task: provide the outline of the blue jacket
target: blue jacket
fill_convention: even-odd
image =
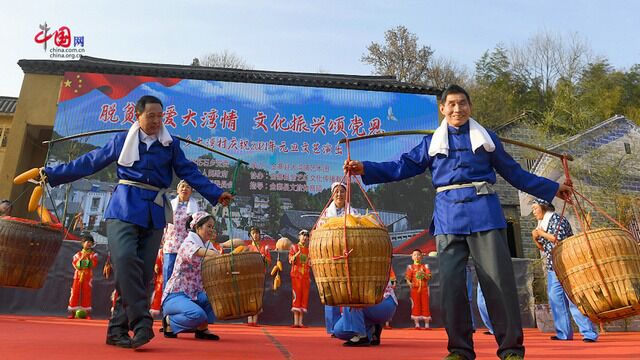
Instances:
[[[140,160],[135,162],[130,168],[117,165],[117,178],[145,183],[161,188],[167,188],[172,184],[173,172],[180,178],[185,180],[205,198],[211,203],[215,205],[223,191],[200,173],[196,165],[185,157],[184,153],[180,147],[180,142],[177,138],[173,137],[171,145],[165,147],[156,140],[147,151],[147,145],[141,141],[139,147]],[[154,203],[157,192],[126,185],[117,185],[111,198],[104,216],[107,219],[116,219],[148,228],[164,228],[165,222],[164,208]],[[127,132],[116,134],[104,147],[93,150],[66,164],[46,168],[49,184],[53,186],[74,181],[99,171],[118,159],[123,147]]]
[[[439,154],[434,157],[427,155],[432,135],[425,136],[420,144],[409,152],[403,154],[399,160],[388,162],[363,162],[365,173],[362,177],[364,184],[372,184],[397,181],[423,173],[427,168],[431,171],[433,187],[482,181],[495,184],[496,180],[495,170],[515,188],[551,202],[557,191],[560,184],[532,174],[524,170],[506,151],[495,133],[488,131],[496,147],[493,152],[486,152],[482,146],[472,153],[469,132],[469,122],[458,129],[448,126],[449,156]],[[430,231],[435,235],[448,234],[469,234],[475,232],[506,228],[506,223],[499,200],[498,194],[477,195],[475,188],[464,188],[440,192],[436,195],[434,212]]]

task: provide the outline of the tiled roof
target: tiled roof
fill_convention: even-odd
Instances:
[[[14,113],[16,108],[17,98],[13,97],[0,96],[0,113]]]
[[[594,126],[555,145],[548,148],[550,150],[559,153],[566,153],[571,155],[575,158],[580,157],[592,151],[618,139],[633,131],[638,131],[638,126],[628,119],[623,115],[614,115],[614,116]],[[530,171],[537,173],[541,167],[545,167],[545,161],[548,157],[548,155],[541,154]]]
[[[247,70],[181,65],[142,63],[112,60],[83,56],[78,60],[57,61],[53,60],[19,60],[18,64],[26,73],[62,75],[66,72],[81,72],[166,77],[240,82],[336,88],[437,95],[441,94],[441,89],[426,86],[400,82],[389,76],[375,76],[331,74],[285,72],[254,70]]]

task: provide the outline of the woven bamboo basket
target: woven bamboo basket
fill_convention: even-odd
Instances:
[[[240,318],[258,314],[262,310],[265,275],[265,263],[261,255],[256,252],[245,252],[236,254],[226,254],[216,257],[204,259],[202,267],[202,274],[203,284],[216,316],[220,320],[226,320]]]
[[[0,218],[0,286],[7,287],[16,287],[37,289],[42,287],[46,279],[49,269],[55,260],[62,243],[63,237],[62,228],[45,225],[29,220],[4,216]]]
[[[640,247],[628,231],[618,228],[603,228],[587,231],[588,241],[584,233],[579,233],[560,242],[552,251],[553,263],[557,276],[568,296],[581,312],[595,322],[605,322],[640,314]]]
[[[347,227],[348,247],[351,252],[348,256],[348,277],[347,273],[347,258],[338,258],[345,255],[344,229],[316,229],[312,231],[310,245],[310,256],[313,266],[312,268],[322,304],[333,306],[370,306],[381,302],[388,281],[392,255],[392,246],[387,230],[379,227],[366,228],[362,227]],[[351,296],[349,296],[348,285],[349,280],[351,287]]]

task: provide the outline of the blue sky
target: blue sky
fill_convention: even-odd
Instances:
[[[10,1],[2,6],[3,18],[0,34],[0,95],[18,96],[23,75],[16,62],[20,59],[48,59],[48,54],[33,40],[39,25],[46,21],[53,30],[65,25],[71,29],[73,35],[84,35],[86,54],[91,56],[132,61],[179,64],[189,64],[194,57],[227,49],[237,54],[256,69],[285,71],[369,74],[372,69],[359,60],[371,41],[382,42],[385,30],[402,24],[418,36],[421,44],[430,45],[439,56],[449,57],[471,68],[483,52],[499,43],[507,45],[524,42],[537,32],[546,31],[562,34],[577,32],[591,45],[596,54],[606,56],[616,68],[626,68],[640,61],[640,29],[638,17],[640,2],[628,0],[592,1],[565,0],[507,1],[390,1],[386,0],[324,1],[287,0],[277,1],[208,0],[174,1],[56,1]]]

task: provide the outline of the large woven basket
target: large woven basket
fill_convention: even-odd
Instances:
[[[49,270],[57,255],[63,240],[63,235],[61,227],[53,227],[29,220],[10,217],[0,217],[0,286],[7,287],[17,287],[37,289],[42,287],[46,279]]]
[[[202,266],[202,274],[203,284],[216,316],[220,320],[234,319],[258,314],[262,308],[264,290],[265,270],[265,264],[261,255],[256,252],[245,252],[236,254],[226,254],[216,257],[205,259]]]
[[[570,299],[580,310],[584,314],[596,322],[605,322],[640,314],[640,247],[628,231],[617,228],[602,228],[588,231],[586,236],[582,233],[570,237],[560,242],[552,252],[554,268],[558,278]]]
[[[349,250],[348,259],[348,270],[345,256],[344,229],[316,229],[311,232],[310,255],[314,276],[322,303],[331,306],[367,306],[374,305],[382,301],[382,297],[389,278],[389,270],[391,265],[392,247],[388,233],[385,229],[377,227],[373,228],[347,227],[347,233]],[[351,289],[351,296],[349,292],[349,281]]]

